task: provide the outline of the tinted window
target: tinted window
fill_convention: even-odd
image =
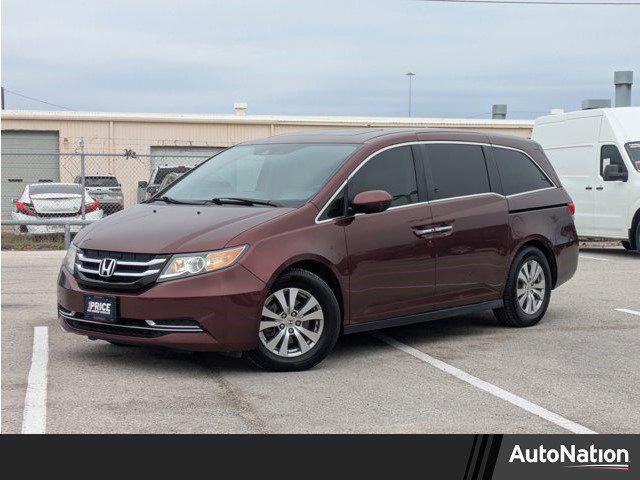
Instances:
[[[350,203],[359,192],[371,190],[386,190],[392,197],[391,207],[418,202],[418,191],[412,153],[408,145],[387,150],[370,159],[354,176],[349,182],[348,191]]]
[[[499,171],[502,183],[504,194],[509,195],[553,187],[553,185],[539,167],[525,154],[517,151],[501,148],[493,148],[494,155]]]
[[[430,188],[432,199],[442,199],[477,194],[491,192],[486,164],[481,146],[475,145],[441,144],[426,145],[428,167],[430,166],[433,184]]]
[[[94,177],[87,176],[85,179],[85,186],[90,187],[117,187],[118,185],[117,179],[114,177]],[[79,177],[76,179],[76,183],[80,183],[81,179]]]
[[[319,218],[320,221],[340,217],[344,215],[344,209],[345,193],[343,188],[338,195],[334,199],[327,207],[323,213]]]
[[[604,168],[608,165],[618,165],[620,169],[620,172],[627,172],[627,170],[621,155],[616,145],[604,145],[601,147],[600,170],[600,175],[603,176]]]

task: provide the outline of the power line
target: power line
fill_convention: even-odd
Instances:
[[[596,1],[592,2],[586,1],[560,1],[524,0],[520,1],[516,0],[416,0],[418,1],[434,3],[454,3],[477,4],[488,4],[537,5],[548,5],[557,6],[565,5],[570,6],[575,5],[583,6],[587,5],[602,6],[640,6],[640,2],[636,1],[630,1],[624,2],[618,1],[610,2]]]
[[[5,91],[14,95],[27,99],[42,103],[48,105],[63,109],[65,110],[74,111],[73,109],[63,106],[52,103],[36,98],[25,95],[5,88]]]

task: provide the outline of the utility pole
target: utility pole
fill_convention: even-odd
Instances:
[[[412,72],[409,72],[405,74],[408,77],[409,81],[409,95],[408,112],[408,116],[411,117],[412,115],[412,79],[416,74]]]
[[[1,103],[1,109],[4,110],[5,106],[5,94],[4,87],[1,87],[0,101]]]

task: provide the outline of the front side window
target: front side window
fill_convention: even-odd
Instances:
[[[232,197],[271,202],[280,206],[297,207],[302,205],[319,190],[330,177],[358,146],[353,144],[267,144],[263,145],[242,145],[228,149],[213,157],[192,172],[177,180],[163,195],[177,200],[199,202],[206,201],[216,198]]]
[[[636,169],[636,170],[640,171],[640,142],[631,142],[624,145],[630,158],[632,163]]]
[[[318,219],[319,221],[342,217],[345,215],[345,188],[343,188],[329,204],[326,208],[322,214]]]
[[[628,172],[620,152],[616,145],[604,145],[601,147],[600,166],[600,176],[604,178],[604,170],[606,166],[611,165],[617,165],[620,172]]]
[[[416,176],[411,146],[402,146],[387,150],[370,159],[365,165],[361,167],[349,182],[348,188],[349,204],[358,193],[371,190],[384,190],[390,194],[392,198],[391,207],[405,205],[418,202],[418,192]]]
[[[493,147],[493,151],[494,157],[498,168],[502,183],[503,190],[505,195],[511,195],[539,190],[555,186],[553,184],[541,169],[534,163],[530,157],[521,152],[504,148]]]
[[[491,189],[485,160],[481,145],[445,144],[431,144],[426,146],[426,169],[430,168],[433,183],[430,187],[430,198],[435,200],[479,194],[490,192]]]

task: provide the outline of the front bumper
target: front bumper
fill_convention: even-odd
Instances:
[[[95,338],[128,344],[158,346],[194,351],[243,351],[257,347],[260,312],[266,293],[266,285],[239,264],[228,269],[195,277],[158,283],[140,292],[106,291],[80,286],[72,275],[63,268],[60,272],[57,290],[60,323],[66,331]],[[89,322],[83,319],[84,294],[107,295],[117,298],[117,323]],[[183,328],[175,328],[178,324]],[[188,329],[183,325],[191,325]]]

